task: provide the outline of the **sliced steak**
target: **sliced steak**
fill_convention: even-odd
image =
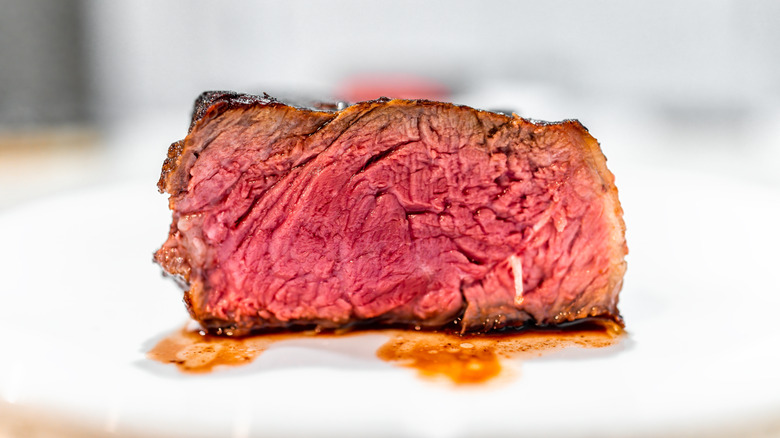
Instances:
[[[331,112],[291,107],[271,98],[224,92],[209,92],[198,99],[188,136],[170,147],[158,186],[169,195],[173,219],[168,239],[155,255],[156,262],[186,285],[185,301],[192,316],[212,332],[234,334],[297,326],[336,328],[361,323],[457,328],[467,331],[484,331],[531,324],[551,325],[588,317],[606,317],[620,322],[617,303],[625,268],[626,244],[621,210],[614,181],[597,142],[578,121],[547,124],[440,102],[386,99],[364,102]]]

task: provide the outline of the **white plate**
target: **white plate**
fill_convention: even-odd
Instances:
[[[599,350],[568,350],[519,364],[520,376],[512,381],[470,389],[460,389],[419,379],[413,370],[398,368],[376,359],[373,352],[386,340],[380,335],[327,339],[306,339],[277,344],[247,367],[201,375],[182,375],[171,367],[145,359],[145,352],[159,339],[183,325],[187,317],[178,288],[151,261],[152,253],[164,240],[170,219],[165,200],[150,183],[132,183],[35,202],[0,215],[0,352],[0,409],[29,410],[40,417],[63,416],[93,429],[119,433],[166,434],[190,437],[223,436],[598,436],[780,433],[780,325],[776,321],[780,304],[778,266],[780,195],[776,191],[712,177],[636,169],[619,174],[618,184],[629,230],[629,268],[620,304],[630,336],[620,346]]]

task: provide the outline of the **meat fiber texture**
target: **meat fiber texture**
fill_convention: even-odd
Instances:
[[[482,332],[512,327],[556,325],[592,316],[622,322],[616,305],[626,266],[625,227],[613,177],[597,142],[577,120],[548,124],[441,102],[383,99],[355,104],[336,112],[288,106],[269,97],[211,91],[198,98],[188,136],[170,147],[158,187],[169,195],[173,218],[168,239],[154,256],[158,263],[185,286],[184,300],[192,316],[213,333],[240,335],[258,331],[304,327],[335,329],[363,324],[412,326]]]

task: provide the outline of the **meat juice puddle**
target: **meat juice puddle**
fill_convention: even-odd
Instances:
[[[528,329],[490,334],[460,334],[443,331],[425,331],[390,329],[351,331],[343,334],[306,332],[267,334],[242,337],[226,337],[210,335],[200,330],[187,327],[175,332],[158,342],[147,354],[150,359],[167,364],[174,364],[182,373],[195,374],[209,373],[222,368],[249,364],[273,344],[285,340],[306,338],[359,336],[363,334],[380,334],[391,338],[376,351],[377,358],[398,366],[415,369],[422,378],[448,381],[457,385],[472,385],[485,383],[503,375],[511,374],[511,370],[502,365],[503,360],[528,359],[569,348],[576,347],[590,349],[607,347],[618,344],[625,334],[621,326],[611,321],[603,320],[589,320],[563,328],[549,329]]]

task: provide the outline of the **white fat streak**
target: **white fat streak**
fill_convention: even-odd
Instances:
[[[514,279],[515,289],[515,300],[514,298],[515,305],[520,305],[523,301],[523,276],[522,261],[517,255],[512,255],[509,259],[509,263],[512,269]]]

